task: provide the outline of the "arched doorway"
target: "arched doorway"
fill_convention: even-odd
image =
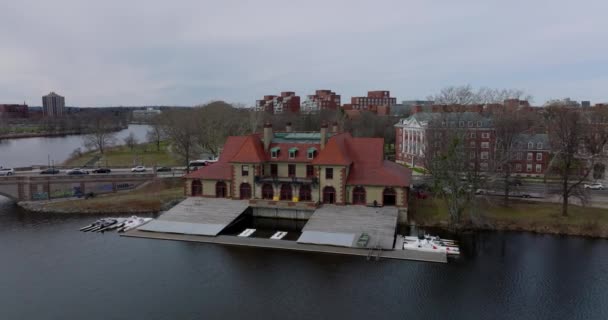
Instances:
[[[283,183],[282,185],[281,183],[280,196],[280,200],[284,200],[291,201],[292,199],[292,189],[291,185],[287,183]]]
[[[366,203],[366,192],[364,187],[358,186],[353,189],[352,196],[352,203],[355,204],[361,204],[365,205]]]
[[[262,198],[272,200],[274,195],[274,190],[272,185],[267,183],[262,185]]]
[[[193,180],[191,184],[191,196],[201,196],[202,194],[202,184],[200,180]]]
[[[330,204],[331,204],[335,203],[336,199],[336,192],[334,188],[330,186],[326,186],[323,190],[323,203]]]
[[[392,206],[396,205],[396,193],[394,189],[392,188],[385,188],[383,192],[383,205],[386,206]]]
[[[220,181],[216,183],[216,197],[219,198],[225,198],[227,195],[227,190],[226,183],[222,181]]]
[[[299,200],[302,201],[312,201],[311,190],[311,189],[310,185],[306,184],[302,185],[301,184],[299,191]]]
[[[239,192],[240,196],[240,199],[250,199],[251,197],[251,187],[249,183],[241,183]]]

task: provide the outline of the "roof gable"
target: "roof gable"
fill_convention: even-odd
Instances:
[[[229,162],[246,163],[260,163],[265,161],[266,157],[263,148],[262,143],[258,135],[249,135],[246,139],[237,152],[233,157],[229,159]]]

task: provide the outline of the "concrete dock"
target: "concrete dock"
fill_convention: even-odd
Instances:
[[[393,249],[395,230],[397,224],[398,214],[397,208],[393,207],[342,206],[334,205],[323,205],[314,212],[302,231],[302,235],[298,241],[300,243],[341,246],[357,248],[358,247],[390,250]],[[359,238],[362,234],[366,234],[370,238],[364,246],[357,243]]]
[[[131,230],[122,236],[129,237],[195,242],[249,247],[253,247],[308,252],[348,255],[383,259],[384,258],[403,260],[408,260],[443,263],[447,263],[447,255],[437,252],[423,252],[412,250],[376,250],[361,248],[340,247],[336,246],[298,243],[294,241],[264,239],[260,238],[245,238],[225,235],[211,236],[204,236],[143,231],[137,230]]]

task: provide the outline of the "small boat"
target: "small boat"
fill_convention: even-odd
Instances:
[[[287,232],[279,231],[275,233],[270,239],[280,240],[286,236],[287,234]]]
[[[126,219],[124,218],[114,218],[115,222],[112,224],[108,225],[105,227],[99,230],[98,231],[98,232],[102,232],[114,229],[118,227],[123,224]]]
[[[256,230],[257,229],[247,229],[245,230],[238,235],[240,237],[248,237],[252,235]]]
[[[130,230],[134,229],[148,222],[154,220],[151,218],[145,218],[135,217],[135,216],[128,219],[120,230],[122,232],[126,232]]]
[[[407,250],[412,250],[430,252],[444,252],[448,255],[452,256],[456,256],[460,254],[459,248],[455,241],[446,239],[442,239],[438,237],[434,237],[426,235],[421,235],[418,237],[413,237],[409,236],[403,237],[403,245],[402,249]]]

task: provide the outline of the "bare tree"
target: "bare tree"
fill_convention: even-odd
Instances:
[[[463,117],[472,115],[469,113],[436,113],[428,114],[429,118],[423,145],[423,157],[425,166],[433,178],[433,189],[447,205],[451,226],[459,223],[463,214],[474,200],[475,190],[484,184],[485,177],[481,173],[479,158],[479,144],[472,145],[467,130],[459,126],[460,121],[465,121]]]
[[[115,127],[113,123],[111,118],[102,116],[98,116],[91,120],[89,131],[91,132],[83,137],[84,142],[84,146],[89,149],[95,150],[102,154],[103,154],[106,148],[113,145],[116,141],[116,135],[114,131]]]
[[[437,104],[445,104],[449,105],[453,104],[462,105],[480,104],[501,103],[507,99],[519,99],[531,101],[532,100],[532,96],[519,89],[495,89],[484,87],[481,88],[476,91],[469,85],[464,85],[462,86],[451,86],[441,89],[439,93],[427,97],[427,99],[433,101]]]
[[[524,133],[531,128],[535,113],[525,110],[511,110],[503,107],[493,111],[493,121],[496,146],[491,168],[498,180],[502,182],[504,193],[503,197],[505,206],[508,206],[511,181],[516,151],[521,142]]]
[[[130,132],[128,136],[124,138],[124,142],[131,150],[132,151],[136,145],[137,145],[138,141],[134,133],[132,132]]]
[[[162,118],[160,116],[156,116],[150,120],[149,124],[150,128],[146,134],[147,141],[156,145],[156,150],[160,152],[160,146],[161,142],[165,139],[165,134],[164,134]]]
[[[546,111],[546,122],[549,133],[552,148],[555,153],[549,167],[549,172],[559,178],[560,187],[557,193],[562,197],[562,216],[568,216],[569,197],[578,197],[584,204],[587,199],[587,194],[581,185],[586,180],[598,161],[608,138],[608,133],[606,123],[606,111],[602,109],[597,109],[589,111],[558,106],[549,106]]]
[[[217,157],[222,146],[228,136],[239,135],[245,134],[249,128],[247,124],[247,119],[249,115],[247,109],[237,109],[224,102],[214,102],[195,108],[197,121],[199,126],[198,131],[196,136],[198,145],[204,150],[211,153]]]
[[[189,163],[197,148],[196,143],[196,138],[199,131],[199,125],[195,116],[194,110],[179,110],[171,110],[164,113],[162,124],[163,130],[171,144],[171,148],[173,152],[181,157],[185,164],[187,172],[189,172]]]

